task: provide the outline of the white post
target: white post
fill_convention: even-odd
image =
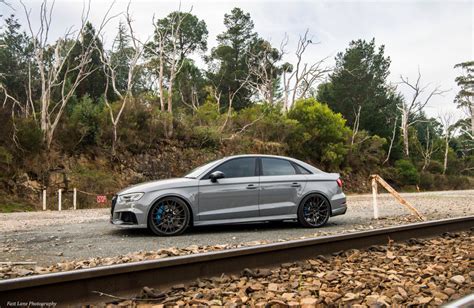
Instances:
[[[46,209],[46,190],[43,190],[43,196],[42,200],[43,206],[43,211],[47,210]]]
[[[379,215],[378,211],[377,198],[377,182],[375,178],[373,178],[372,181],[372,189],[373,205],[374,219],[378,219]]]
[[[73,209],[76,210],[77,208],[77,190],[75,187],[73,190]]]
[[[58,211],[61,211],[62,209],[62,189],[59,189],[58,192]]]

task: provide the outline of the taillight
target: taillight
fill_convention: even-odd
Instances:
[[[342,188],[343,184],[343,182],[339,177],[336,181],[338,186]]]

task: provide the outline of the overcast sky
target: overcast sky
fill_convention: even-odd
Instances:
[[[440,86],[449,91],[444,96],[433,99],[426,111],[431,116],[450,111],[462,115],[452,102],[458,89],[453,79],[460,73],[452,67],[457,63],[474,59],[474,1],[283,1],[235,1],[181,0],[182,11],[192,9],[192,13],[206,22],[209,32],[209,48],[216,45],[215,36],[225,30],[222,17],[234,7],[239,7],[250,13],[255,25],[255,29],[260,36],[271,41],[277,48],[286,32],[290,39],[287,49],[290,53],[294,51],[298,36],[308,28],[313,38],[321,44],[312,46],[307,55],[308,61],[329,57],[327,65],[333,65],[336,53],[345,49],[351,41],[359,38],[369,40],[375,36],[377,46],[383,44],[386,48],[385,53],[392,59],[390,81],[398,83],[401,74],[413,81],[417,76],[418,67],[422,74],[422,82]],[[179,1],[151,0],[134,0],[131,4],[131,10],[135,23],[135,29],[143,40],[152,34],[152,17],[161,18],[179,7]],[[56,0],[54,11],[51,38],[63,34],[66,28],[79,23],[83,2],[79,1]],[[91,21],[98,24],[111,1],[91,0]],[[0,6],[3,15],[14,13],[24,22],[24,13],[16,0],[8,0],[15,11],[4,6]],[[113,39],[119,19],[113,21],[106,30],[106,37],[109,42]],[[37,19],[40,1],[24,1],[32,10],[32,17]],[[129,1],[118,1],[114,7],[114,12],[124,11]],[[407,96],[411,94],[406,88],[399,87],[400,91]],[[291,60],[290,54],[286,60]]]

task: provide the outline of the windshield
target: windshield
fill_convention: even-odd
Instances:
[[[192,170],[183,177],[190,178],[196,178],[213,165],[222,159],[218,159],[207,163]]]

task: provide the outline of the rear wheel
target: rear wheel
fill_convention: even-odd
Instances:
[[[189,209],[183,200],[175,197],[166,197],[154,204],[150,210],[148,220],[148,226],[153,233],[160,236],[169,236],[181,234],[186,229],[189,224],[190,218],[190,213]]]
[[[315,228],[320,227],[326,224],[329,218],[330,214],[330,204],[326,198],[318,194],[313,194],[304,198],[301,203],[298,209],[298,220],[301,225],[305,227]]]

